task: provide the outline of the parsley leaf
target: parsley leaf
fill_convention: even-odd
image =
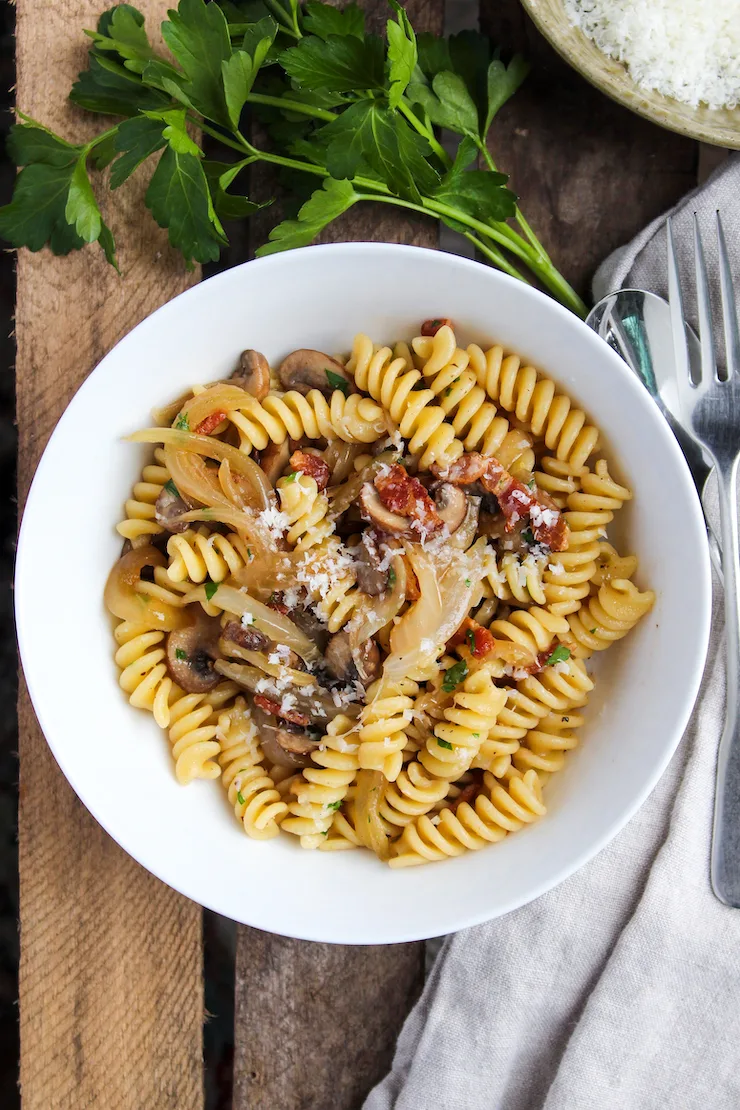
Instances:
[[[324,41],[316,36],[305,37],[295,46],[280,55],[280,61],[287,74],[302,88],[352,93],[358,90],[382,90],[384,83],[384,46],[382,40],[373,34],[360,39],[352,35],[332,35]]]
[[[500,60],[496,59],[491,62],[487,71],[487,105],[485,119],[482,134],[485,136],[495,115],[503,104],[516,92],[528,74],[530,66],[521,55],[515,55],[507,68]]]
[[[342,804],[342,800],[341,799],[331,803],[326,804],[326,809],[329,810],[335,811],[339,810]]]
[[[190,431],[188,412],[183,413],[179,413],[173,425],[176,430]]]
[[[119,126],[114,139],[114,149],[120,155],[113,164],[110,177],[110,185],[112,189],[118,188],[148,157],[164,147],[167,141],[163,135],[164,124],[161,119],[140,115],[122,122]]]
[[[237,800],[240,805],[242,805],[246,804],[246,800],[239,789],[237,792]]]
[[[453,166],[448,170],[434,194],[435,199],[481,220],[493,218],[501,221],[514,215],[516,210],[516,196],[506,187],[507,175],[492,172],[465,168],[471,159],[475,157],[475,144],[468,136],[462,142]]]
[[[395,585],[397,578],[396,572],[394,568],[390,567],[387,573],[387,578],[388,588],[392,589]]]
[[[298,477],[298,471],[293,471],[284,477],[283,484],[292,483],[296,481]]]
[[[171,52],[182,68],[182,73],[170,82],[164,81],[168,91],[179,96],[185,103],[215,122],[228,126],[230,118],[225,99],[222,69],[222,63],[228,61],[232,53],[229,31],[225,16],[216,2],[207,4],[202,0],[180,0],[178,9],[169,11],[169,20],[162,23],[162,35]]]
[[[406,12],[396,0],[388,0],[397,16],[397,22],[391,19],[387,23],[388,55],[390,88],[388,94],[388,101],[391,109],[397,108],[411,79],[417,64],[417,54],[416,37]]]
[[[361,40],[364,36],[365,20],[363,11],[353,2],[340,10],[328,4],[315,2],[310,2],[305,5],[304,29],[309,33],[327,41],[331,35],[352,35]]]
[[[183,661],[187,659],[187,655],[186,651],[180,648],[175,648],[175,656],[178,661]]]
[[[439,746],[449,750],[453,750],[453,745],[449,742],[440,738],[436,737],[437,743]]]
[[[222,62],[222,71],[224,94],[229,119],[234,130],[238,130],[243,107],[251,90],[258,72],[272,44],[272,38],[264,38],[254,46],[254,57],[242,49],[235,51],[229,59]]]
[[[164,487],[166,490],[175,496],[179,497],[179,492],[173,480],[170,478],[165,482]]]
[[[473,738],[478,739],[480,738],[480,733],[478,732],[473,732],[472,734]]]
[[[207,581],[204,585],[204,590],[206,599],[210,602],[217,591],[219,584],[211,581]]]
[[[347,397],[349,390],[349,383],[343,376],[338,374],[327,368],[325,368],[325,372],[328,384],[334,390],[339,390]]]
[[[417,82],[408,87],[408,95],[410,100],[421,105],[433,123],[462,135],[477,135],[479,127],[478,111],[463,78],[456,73],[445,71],[434,75],[431,87]]]
[[[476,644],[475,635],[473,629],[466,629],[466,638],[468,645],[470,651],[474,653]]]
[[[157,223],[168,230],[170,243],[181,250],[187,261],[205,262],[218,260],[221,245],[225,242],[222,230],[217,225],[207,181],[199,158],[191,153],[179,153],[169,144],[159,161],[146,193],[145,202]]]
[[[280,251],[308,245],[313,241],[323,228],[352,206],[359,199],[350,182],[325,179],[322,189],[317,189],[300,209],[296,220],[285,220],[270,231],[269,242],[258,249],[255,254],[260,257]]]
[[[453,692],[460,683],[464,681],[468,674],[468,668],[465,660],[461,660],[446,671],[442,685],[442,690],[448,693]]]
[[[526,528],[522,530],[521,536],[523,540],[528,546],[532,546],[535,544],[535,540],[534,535],[531,528]]]
[[[547,666],[568,660],[571,655],[571,650],[564,645],[561,644],[557,646],[546,660],[545,665]]]

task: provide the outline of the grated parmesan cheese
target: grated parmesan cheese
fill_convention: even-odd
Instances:
[[[261,511],[258,516],[258,521],[267,528],[272,538],[276,540],[282,538],[290,525],[289,517],[275,506],[271,506]]]
[[[578,27],[607,55],[625,64],[637,85],[644,89],[651,89],[695,107],[704,102],[711,108],[734,108],[740,101],[740,0],[651,0],[647,3],[636,3],[632,0],[565,0],[565,9],[571,23]]]

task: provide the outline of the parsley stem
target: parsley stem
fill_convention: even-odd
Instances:
[[[276,107],[284,111],[291,111],[319,119],[328,122],[333,122],[337,117],[336,113],[284,97],[278,97],[250,92],[246,102]]]
[[[398,108],[415,130],[428,141],[433,151],[437,156],[445,167],[452,166],[452,160],[443,147],[436,138],[432,128],[424,123],[414,112],[412,106],[405,97],[402,97],[399,103]]]
[[[231,138],[215,128],[206,123],[202,117],[197,117],[189,116],[188,121],[201,131],[220,141],[225,145],[241,153],[246,153],[262,157],[261,153],[256,151],[251,145],[243,141],[240,143]]]
[[[264,0],[267,7],[274,13],[275,17],[281,28],[283,30],[297,40],[303,37],[296,20],[295,14],[289,14],[277,0]]]
[[[470,242],[496,266],[511,276],[525,283],[529,284],[528,279],[512,264],[508,260],[496,247],[488,245],[470,232],[465,232],[464,237]]]

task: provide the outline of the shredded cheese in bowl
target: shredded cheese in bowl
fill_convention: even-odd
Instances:
[[[625,64],[637,85],[646,90],[654,90],[696,108],[701,102],[712,109],[736,107],[740,101],[740,0],[591,0],[564,0],[565,10],[571,22],[578,27],[607,55]]]

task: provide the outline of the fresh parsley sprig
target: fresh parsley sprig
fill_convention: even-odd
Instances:
[[[331,222],[355,204],[367,201],[389,204],[441,220],[464,235],[490,263],[525,281],[525,268],[575,313],[585,314],[585,306],[552,263],[526,221],[488,149],[487,136],[494,116],[526,77],[527,64],[517,55],[506,66],[485,37],[469,31],[446,39],[427,34],[417,36],[401,3],[391,0],[386,39],[365,32],[363,11],[353,3],[341,10],[313,0],[301,7],[297,0],[182,0],[161,27],[168,54],[156,52],[147,34],[142,14],[130,4],[119,4],[103,13],[91,38],[88,66],[72,87],[70,100],[88,111],[121,118],[88,143],[74,145],[24,115],[12,130],[9,148],[20,169],[11,203],[0,209],[0,235],[15,246],[38,250],[47,244],[59,255],[97,241],[115,266],[115,239],[102,217],[90,173],[109,167],[108,187],[114,192],[150,157],[157,160],[144,203],[189,263],[215,261],[227,242],[223,221],[247,217],[262,207],[239,189],[244,171],[257,162],[270,163],[317,185],[295,218],[277,224],[259,255],[309,244]],[[265,124],[273,146],[259,148],[247,134],[248,110]],[[224,160],[209,158],[193,136],[199,131],[224,145]],[[441,127],[461,136],[456,156],[451,159],[439,141]]]

